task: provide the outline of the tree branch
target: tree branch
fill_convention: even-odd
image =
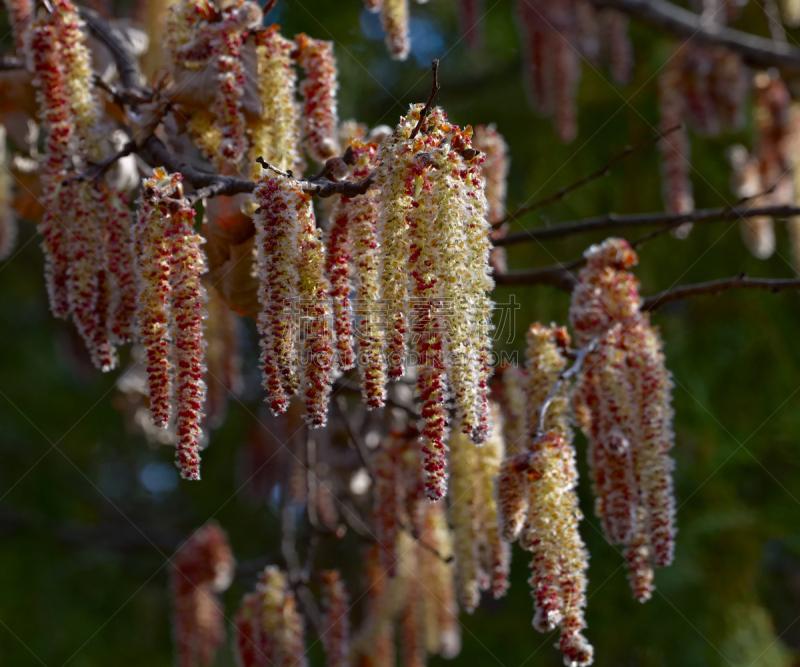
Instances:
[[[737,205],[731,207],[707,209],[699,209],[686,214],[652,213],[624,215],[610,214],[598,217],[561,223],[555,225],[530,229],[512,234],[494,241],[494,246],[502,246],[529,241],[563,237],[586,232],[665,225],[669,227],[676,227],[686,222],[701,223],[722,220],[737,220],[757,216],[786,217],[800,215],[800,206],[780,205],[757,207]]]
[[[566,292],[571,292],[578,281],[570,270],[583,262],[579,262],[571,265],[558,265],[525,270],[494,274],[495,285],[534,285],[538,284],[549,285]]]
[[[699,15],[664,0],[591,0],[592,4],[599,8],[614,8],[656,28],[680,38],[706,44],[724,46],[738,53],[745,63],[757,67],[766,68],[774,66],[794,71],[800,71],[800,49],[781,43],[737,30],[703,21]]]
[[[144,78],[141,72],[138,61],[128,41],[118,29],[110,24],[94,10],[86,7],[79,7],[79,13],[97,39],[105,44],[110,51],[116,65],[120,78],[125,89],[139,95]]]
[[[682,286],[674,288],[644,299],[642,305],[642,311],[652,311],[668,303],[675,301],[703,295],[715,295],[725,291],[736,289],[746,289],[766,291],[777,293],[783,291],[793,291],[800,290],[800,279],[769,279],[749,278],[744,274],[735,277],[708,282]]]

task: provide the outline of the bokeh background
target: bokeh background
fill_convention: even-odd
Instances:
[[[0,664],[168,666],[173,662],[168,556],[191,531],[212,518],[225,527],[238,561],[259,564],[280,559],[275,497],[243,482],[248,478],[247,443],[258,439],[262,410],[253,322],[242,323],[245,391],[213,434],[203,457],[202,483],[179,482],[170,448],[153,445],[128,425],[120,409],[119,372],[104,376],[91,369],[73,329],[49,315],[43,280],[43,261],[32,224],[22,224],[18,253],[0,267]],[[631,598],[619,550],[605,543],[592,510],[583,437],[577,437],[581,470],[582,534],[591,553],[587,636],[595,646],[598,665],[677,665],[784,666],[798,663],[800,639],[800,295],[732,292],[668,305],[653,316],[665,339],[667,363],[675,378],[677,519],[679,530],[675,564],[657,573],[655,597],[643,606]],[[603,165],[626,145],[646,141],[658,127],[657,74],[669,56],[673,42],[649,28],[631,24],[636,63],[631,85],[615,86],[606,72],[584,64],[579,96],[579,134],[570,145],[561,144],[549,120],[537,118],[528,107],[521,73],[522,55],[510,0],[485,0],[484,46],[471,52],[460,32],[454,0],[436,0],[412,7],[412,54],[407,63],[393,63],[386,54],[378,18],[365,12],[359,0],[281,0],[268,20],[281,23],[287,36],[300,32],[335,41],[340,71],[340,117],[393,125],[409,103],[426,100],[430,86],[429,60],[441,58],[439,102],[457,124],[495,123],[511,147],[510,207],[545,196]],[[736,275],[789,278],[794,275],[786,229],[778,223],[778,252],[768,261],[755,260],[743,246],[736,222],[716,222],[697,226],[686,241],[665,235],[643,246],[638,274],[645,295],[680,284]],[[515,547],[511,590],[503,601],[486,601],[473,616],[462,615],[464,649],[450,664],[517,667],[560,664],[555,638],[531,629],[532,603],[526,581],[528,556]],[[514,230],[611,212],[648,212],[662,209],[657,147],[637,151],[604,178],[514,224]],[[736,142],[753,145],[751,114],[741,133],[692,140],[693,181],[697,207],[732,204],[725,148]],[[569,297],[549,287],[503,287],[496,290],[496,300],[520,302],[512,334],[497,343],[502,349],[523,353],[525,328],[533,321],[566,323]],[[512,270],[572,261],[603,234],[509,247]],[[357,582],[360,542],[350,538],[323,541],[318,552],[321,563],[345,562],[348,581]],[[254,581],[255,566],[238,577],[224,597],[229,617]],[[738,24],[767,35],[763,13],[751,5]],[[217,656],[216,665],[234,664],[226,647]],[[321,651],[314,648],[311,661],[322,665]]]

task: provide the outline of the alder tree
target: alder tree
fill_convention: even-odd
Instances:
[[[210,520],[182,538],[169,561],[176,663],[183,667],[214,664],[215,654],[232,651],[241,667],[309,665],[308,649],[320,644],[328,665],[423,665],[429,656],[457,657],[461,646],[460,616],[507,594],[512,553],[529,552],[533,629],[553,636],[566,665],[604,664],[603,652],[586,623],[588,554],[578,492],[585,484],[605,540],[622,553],[633,599],[646,604],[675,555],[676,535],[673,380],[652,313],[668,303],[735,290],[797,291],[800,279],[733,275],[642,296],[635,273],[640,249],[657,238],[678,248],[696,224],[737,223],[747,250],[764,260],[776,251],[775,219],[785,219],[796,263],[800,266],[800,106],[792,99],[800,80],[800,49],[787,42],[786,26],[800,25],[800,2],[766,3],[763,15],[771,36],[759,36],[738,22],[747,0],[692,0],[688,9],[664,0],[519,0],[513,9],[522,57],[520,69],[533,113],[552,118],[554,132],[566,143],[578,136],[581,69],[605,68],[622,87],[630,80],[635,57],[628,21],[638,21],[673,37],[673,50],[652,75],[661,124],[650,140],[608,156],[606,165],[549,196],[509,208],[506,199],[514,151],[495,124],[455,124],[440,103],[449,85],[436,59],[427,74],[430,94],[377,127],[339,117],[338,48],[318,22],[307,20],[307,34],[289,35],[270,20],[275,1],[145,0],[124,16],[63,0],[5,0],[12,34],[0,61],[0,258],[14,262],[21,225],[36,225],[51,316],[71,322],[98,373],[116,373],[126,421],[153,442],[173,448],[182,484],[202,486],[202,471],[212,465],[227,407],[242,395],[246,342],[257,346],[260,399],[283,430],[293,461],[286,476],[269,484],[281,525],[280,554],[264,554],[236,608],[225,608],[221,595],[242,572],[224,526]],[[511,229],[524,216],[566,198],[611,172],[634,152],[660,149],[663,201],[651,211]],[[518,286],[521,301],[533,284],[569,294],[570,304],[558,323],[528,322],[524,355],[512,363],[493,350],[495,286]],[[690,144],[751,123],[756,141],[728,149],[733,206],[695,208]],[[507,247],[593,233],[610,235],[568,263],[508,268]],[[405,0],[365,0],[366,10],[379,15],[389,57],[404,62],[414,45],[409,26],[419,8]],[[486,8],[480,0],[454,3],[465,42],[480,50]],[[346,563],[332,564],[323,550],[352,537]],[[248,482],[271,466],[271,457],[255,458],[244,467]],[[588,460],[588,479],[578,479],[578,455]],[[281,11],[303,14],[292,2]]]

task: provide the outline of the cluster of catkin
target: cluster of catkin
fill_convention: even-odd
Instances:
[[[612,238],[586,251],[587,266],[580,272],[570,311],[570,318],[580,347],[595,343],[596,347],[587,357],[574,398],[575,414],[589,442],[589,460],[594,484],[595,508],[609,543],[624,545],[631,586],[637,600],[646,601],[652,594],[653,566],[667,567],[673,560],[675,530],[672,473],[674,465],[669,453],[674,441],[671,400],[672,380],[665,367],[661,341],[657,331],[650,324],[648,314],[641,312],[638,284],[630,269],[637,261],[637,256],[626,241]]]
[[[453,546],[456,569],[456,582],[459,601],[469,614],[479,605],[481,591],[489,591],[496,600],[506,594],[509,584],[510,548],[507,540],[500,535],[497,503],[495,495],[495,480],[505,453],[505,443],[502,433],[502,419],[497,404],[492,403],[492,430],[490,436],[482,446],[476,447],[465,434],[455,428],[449,440],[449,468],[450,478],[448,511],[453,532]]]
[[[576,100],[581,71],[581,63],[584,59],[593,64],[599,64],[604,56],[616,81],[623,83],[629,80],[632,67],[632,52],[627,33],[628,17],[614,9],[598,12],[588,0],[518,0],[515,6],[525,55],[524,74],[531,104],[535,111],[544,116],[552,116],[561,139],[566,142],[573,141],[577,132],[577,111]]]
[[[385,43],[390,56],[395,60],[406,60],[411,50],[411,43],[409,35],[410,13],[409,8],[410,0],[364,0],[365,7],[369,12],[380,13],[381,22],[385,35]],[[462,33],[469,47],[473,49],[478,48],[483,42],[483,0],[459,0],[457,5],[459,24]],[[424,4],[428,0],[417,0],[417,4]]]
[[[747,71],[738,55],[724,47],[700,45],[690,42],[681,43],[671,55],[661,74],[659,82],[660,127],[662,132],[668,132],[662,142],[662,184],[664,201],[668,210],[675,213],[688,213],[694,208],[691,180],[690,145],[686,124],[689,120],[698,132],[714,137],[724,129],[734,129],[740,127],[743,121],[742,109],[748,89]],[[690,225],[679,230],[681,237],[689,232]]]
[[[268,566],[261,574],[254,591],[245,595],[235,618],[234,648],[240,667],[304,667],[308,665],[306,654],[304,621],[298,610],[296,597],[290,587],[287,575],[275,566]],[[346,628],[342,627],[341,609],[346,607],[346,597],[337,600],[335,596],[344,596],[344,590],[334,582],[328,586],[328,613],[326,617],[327,628],[335,638],[347,643]],[[326,642],[326,649],[331,645]]]
[[[561,635],[557,645],[564,654],[566,665],[589,665],[593,659],[593,649],[582,634],[585,624],[587,552],[577,529],[581,516],[576,493],[577,475],[568,400],[565,391],[557,391],[557,383],[567,364],[565,353],[570,341],[565,329],[533,324],[527,335],[526,368],[519,370],[515,384],[507,383],[506,398],[519,424],[516,435],[519,439],[502,462],[496,482],[500,538],[509,542],[518,541],[521,547],[532,554],[530,583],[535,604],[534,626],[540,633],[560,629]]]
[[[215,165],[220,172],[233,174],[247,156],[246,169],[254,179],[259,175],[254,159],[260,157],[282,170],[302,168],[300,136],[304,134],[307,153],[321,163],[338,153],[337,135],[338,125],[336,98],[338,84],[332,44],[300,34],[294,41],[284,38],[276,25],[261,29],[263,14],[258,4],[247,0],[239,0],[220,9],[207,0],[181,0],[169,6],[167,46],[172,74],[179,84],[189,86],[191,78],[210,68],[214,73],[215,89],[213,102],[209,108],[186,107],[187,131],[192,140]],[[305,78],[299,88],[294,64],[304,69]],[[303,100],[300,106],[296,100],[298,88]]]
[[[488,393],[491,347],[490,331],[491,303],[489,293],[493,286],[489,265],[490,227],[486,217],[485,183],[480,171],[483,155],[471,147],[471,128],[462,129],[447,122],[442,109],[434,108],[416,131],[422,107],[417,104],[383,143],[378,154],[377,182],[381,192],[377,226],[380,249],[379,271],[381,307],[386,326],[384,346],[387,376],[394,380],[403,374],[409,349],[415,356],[418,394],[421,402],[422,436],[428,497],[437,501],[446,491],[446,443],[448,432],[448,415],[444,402],[451,396],[460,430],[481,445],[489,435],[490,423]]]
[[[124,195],[100,179],[88,181],[67,180],[74,173],[103,158],[108,149],[103,140],[100,103],[94,94],[90,54],[85,45],[84,24],[70,0],[59,0],[30,25],[25,35],[25,52],[37,86],[42,124],[47,133],[41,176],[43,191],[44,212],[39,226],[46,260],[46,281],[51,309],[56,316],[63,318],[71,316],[84,340],[95,365],[106,372],[117,365],[116,345],[129,341],[133,333],[136,296],[130,245],[131,218]]]
[[[360,180],[375,172],[376,185],[361,196],[335,201],[325,245],[315,224],[313,208],[300,183],[291,177],[263,175],[254,193],[260,208],[255,217],[258,258],[262,363],[269,404],[276,415],[286,410],[288,398],[299,390],[305,398],[309,425],[324,425],[334,370],[358,367],[366,406],[372,408],[384,406],[387,379],[398,380],[406,371],[410,352],[416,372],[423,424],[421,435],[429,498],[440,499],[446,490],[447,398],[452,397],[459,426],[475,443],[483,443],[489,432],[488,379],[490,372],[490,244],[480,152],[470,147],[471,127],[464,130],[447,122],[443,111],[434,108],[415,133],[423,107],[415,105],[382,145],[352,143],[352,179]]]
[[[415,537],[406,529],[398,533],[395,549],[397,558],[392,575],[388,576],[380,554],[380,542],[367,550],[365,562],[366,586],[366,607],[364,619],[351,643],[349,664],[379,667],[393,667],[396,663],[396,644],[400,645],[402,665],[425,665],[428,655],[440,655],[445,658],[452,658],[460,652],[461,638],[453,575],[451,532],[441,503],[433,504],[426,501],[422,508],[419,532]]]
[[[212,523],[198,529],[182,547],[172,561],[171,577],[174,605],[174,633],[178,667],[194,667],[198,664],[208,665],[212,663],[216,649],[223,643],[225,635],[224,611],[218,595],[229,587],[233,578],[235,562],[224,531],[217,525]]]
[[[731,184],[733,192],[753,206],[784,205],[796,204],[800,198],[800,107],[792,101],[789,91],[776,72],[758,72],[753,79],[755,92],[753,110],[753,119],[757,137],[752,153],[740,144],[728,148],[728,156],[733,169]],[[773,219],[769,216],[751,216],[741,221],[742,236],[749,250],[760,259],[767,259],[774,253],[776,245]],[[800,265],[800,217],[792,216],[787,223],[796,267]]]
[[[138,206],[138,216],[133,229],[138,295],[137,321],[139,339],[145,348],[149,405],[154,424],[159,427],[167,427],[174,409],[176,421],[177,443],[176,462],[184,479],[199,479],[201,427],[206,390],[204,377],[206,370],[203,322],[206,316],[204,305],[208,297],[200,277],[206,270],[204,254],[200,246],[205,240],[193,230],[195,211],[183,197],[181,174],[168,174],[160,167],[143,184]]]

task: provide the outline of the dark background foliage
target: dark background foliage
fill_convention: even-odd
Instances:
[[[279,531],[274,502],[256,503],[243,484],[242,443],[259,431],[262,420],[252,325],[247,330],[246,378],[255,388],[231,404],[226,423],[212,434],[200,483],[178,482],[169,448],[149,446],[141,435],[128,431],[115,405],[117,372],[106,377],[91,370],[72,328],[49,316],[42,274],[42,257],[33,225],[23,224],[17,255],[0,265],[0,662],[9,665],[170,665],[172,660],[168,559],[181,538],[212,517],[227,530],[238,561],[277,559]],[[595,644],[598,665],[790,665],[800,646],[800,358],[800,298],[796,293],[728,293],[665,306],[652,319],[661,328],[675,382],[678,537],[675,565],[656,574],[657,592],[645,606],[631,600],[619,551],[605,543],[592,510],[583,438],[577,440],[581,463],[582,532],[591,552],[587,637]],[[394,63],[386,56],[377,19],[363,11],[360,0],[281,2],[269,19],[282,23],[286,35],[303,32],[336,42],[341,84],[340,117],[392,125],[410,102],[424,101],[430,88],[429,60],[441,58],[439,101],[457,124],[496,123],[512,148],[511,206],[537,199],[601,166],[626,144],[646,141],[657,128],[657,76],[670,54],[671,41],[648,28],[631,25],[637,60],[631,85],[615,86],[605,71],[583,65],[578,138],[569,146],[559,142],[549,120],[534,117],[526,103],[512,2],[486,0],[485,47],[471,53],[459,33],[453,0],[436,0],[412,8],[413,53],[407,64]],[[638,272],[645,295],[679,284],[734,275],[789,277],[794,273],[785,229],[778,225],[778,252],[768,261],[756,261],[744,248],[735,222],[698,225],[685,242],[665,235],[643,247]],[[486,602],[472,617],[463,616],[463,651],[451,664],[514,667],[559,664],[561,655],[550,647],[556,639],[531,629],[532,605],[527,584],[527,555],[515,549],[511,593],[500,602]],[[661,210],[658,148],[652,147],[635,153],[605,178],[515,224],[516,229],[605,213]],[[733,142],[752,143],[752,122],[739,134],[692,141],[693,180],[698,207],[732,203],[724,149]],[[548,287],[498,288],[495,300],[520,302],[513,335],[498,345],[522,355],[525,330],[531,321],[566,323],[568,297]],[[601,234],[511,247],[510,268],[523,268],[575,260]],[[345,562],[349,584],[359,586],[358,540],[324,541],[319,550],[320,565]],[[229,617],[252,582],[254,570],[239,577],[224,597]],[[758,9],[750,6],[740,23],[752,30],[766,29]],[[223,648],[215,664],[232,665],[231,652]],[[312,648],[312,661],[321,665],[320,647]]]

